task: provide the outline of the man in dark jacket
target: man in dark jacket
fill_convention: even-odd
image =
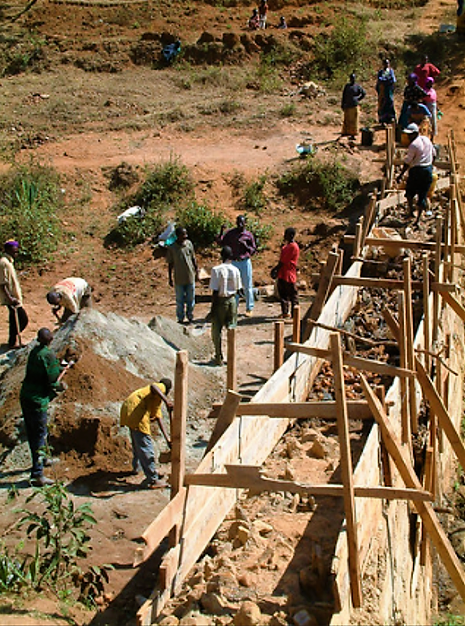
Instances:
[[[20,401],[26,428],[27,436],[32,458],[31,481],[36,487],[54,483],[43,475],[43,466],[50,463],[47,458],[44,462],[44,449],[46,445],[48,416],[47,412],[49,403],[59,392],[64,390],[64,384],[58,380],[62,369],[56,356],[49,347],[53,339],[53,334],[48,328],[41,328],[38,332],[37,339],[38,343],[31,351],[28,358],[25,377],[20,391]]]

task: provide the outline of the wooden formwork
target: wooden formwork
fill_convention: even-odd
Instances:
[[[421,326],[414,341],[411,319],[411,289],[426,289],[410,282],[408,261],[404,266],[404,284],[381,285],[401,292],[403,318],[390,320],[394,336],[398,341],[406,335],[403,366],[392,373],[396,378],[385,399],[390,406],[389,419],[385,412],[387,404],[378,402],[367,385],[366,393],[369,412],[378,422],[372,428],[362,456],[354,471],[351,465],[347,433],[347,422],[353,410],[345,398],[342,370],[345,359],[358,359],[341,353],[337,330],[343,326],[356,300],[359,287],[367,284],[360,277],[366,245],[377,245],[369,233],[381,214],[392,206],[390,196],[379,201],[373,197],[355,240],[354,261],[344,276],[335,275],[340,264],[338,254],[329,257],[316,299],[307,318],[308,325],[303,344],[297,344],[298,332],[293,332],[292,355],[282,365],[280,354],[275,360],[276,371],[245,408],[240,403],[240,396],[231,389],[221,409],[213,444],[195,472],[184,477],[178,462],[176,472],[176,486],[171,501],[142,535],[146,545],[137,553],[136,564],[147,560],[166,536],[170,535],[170,547],[161,564],[158,586],[136,615],[140,624],[150,624],[171,596],[178,592],[184,580],[237,500],[238,490],[264,480],[257,471],[287,429],[291,418],[298,417],[300,404],[304,402],[324,359],[332,361],[336,383],[336,403],[331,409],[337,417],[343,467],[343,485],[325,487],[329,494],[344,497],[347,520],[346,530],[339,539],[333,566],[335,599],[339,615],[334,618],[333,623],[347,623],[351,608],[363,604],[361,580],[388,500],[401,517],[408,519],[409,506],[414,506],[433,538],[436,547],[461,594],[465,597],[465,579],[446,537],[441,531],[431,506],[433,480],[430,476],[423,486],[412,473],[408,433],[416,428],[417,408],[425,395],[448,437],[455,434],[444,427],[449,414],[429,377],[430,365],[423,373],[420,368],[430,362],[430,348],[438,345],[441,302],[449,303],[449,313],[461,314],[460,304],[453,294],[454,286],[443,279],[453,276],[454,256],[463,250],[459,227],[461,216],[458,202],[451,203],[457,218],[448,223],[454,234],[434,243],[431,251],[437,261],[426,299],[429,303],[427,332]],[[318,487],[266,479],[266,490],[320,493]],[[417,247],[418,242],[400,241],[399,248]],[[361,370],[384,365],[362,363],[360,358],[357,362]],[[185,372],[175,384],[186,388]],[[277,324],[276,337],[282,340],[282,325]],[[418,569],[412,566],[409,573],[418,580]],[[228,372],[228,382],[234,387],[235,375]],[[419,360],[418,355],[425,345],[428,353]],[[380,449],[380,432],[385,439],[385,448]],[[461,450],[461,442],[455,441],[454,451]],[[408,396],[408,405],[402,401],[402,395]],[[178,450],[177,458],[182,460],[182,452]],[[403,201],[398,194],[396,204]],[[377,462],[384,455],[383,463]]]

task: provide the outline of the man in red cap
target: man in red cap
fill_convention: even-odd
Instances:
[[[12,240],[8,240],[4,245],[4,251],[3,255],[0,259],[0,304],[8,307],[9,313],[9,335],[8,346],[11,348],[20,347],[20,334],[26,327],[28,323],[28,317],[26,312],[22,305],[22,294],[20,285],[14,265],[14,261],[19,251],[19,242]]]

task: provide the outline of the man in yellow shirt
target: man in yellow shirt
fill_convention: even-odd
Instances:
[[[155,464],[155,453],[151,431],[151,421],[156,421],[160,429],[165,433],[163,424],[161,407],[163,400],[169,412],[172,412],[173,405],[167,397],[172,386],[171,379],[164,378],[158,383],[154,383],[133,392],[122,404],[120,415],[120,422],[122,426],[128,426],[130,431],[133,455],[132,467],[134,473],[138,473],[141,466],[146,478],[143,485],[151,489],[163,488],[168,485],[159,478]]]

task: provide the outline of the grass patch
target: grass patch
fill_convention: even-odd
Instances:
[[[225,216],[220,212],[216,212],[207,206],[198,204],[194,201],[187,206],[178,209],[176,216],[176,221],[178,225],[186,228],[190,239],[196,248],[206,248],[213,245],[220,232],[221,227],[225,222]]]
[[[135,193],[124,199],[115,206],[115,211],[118,215],[128,208],[137,205],[142,207],[146,211],[142,218],[130,218],[120,224],[110,231],[105,239],[105,246],[115,245],[121,247],[131,247],[144,242],[155,236],[162,230],[167,213],[173,205],[184,205],[188,202],[193,200],[194,185],[187,167],[181,164],[177,158],[171,158],[168,162],[162,163],[147,170],[145,180]]]
[[[264,193],[264,189],[266,182],[266,176],[260,176],[258,180],[252,182],[244,188],[243,204],[246,211],[250,211],[260,216],[267,205],[267,201]]]
[[[351,202],[359,185],[358,178],[336,159],[331,162],[323,162],[310,155],[305,161],[282,175],[277,182],[277,186],[282,195],[293,195],[301,205],[306,205],[309,209],[316,205],[332,211],[341,209]]]
[[[59,220],[57,214],[62,205],[62,194],[60,189],[58,173],[54,169],[35,163],[25,166],[17,166],[11,171],[0,179],[0,240],[5,241],[11,238],[17,239],[21,243],[17,260],[18,266],[37,265],[42,265],[46,263],[57,248],[61,232]]]

